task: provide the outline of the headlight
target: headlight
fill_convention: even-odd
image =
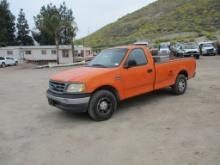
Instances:
[[[86,90],[85,85],[86,84],[77,83],[73,83],[75,84],[69,84],[66,91],[69,93],[78,93],[85,92],[85,88]]]

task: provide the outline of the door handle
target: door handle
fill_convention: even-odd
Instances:
[[[148,73],[152,73],[153,71],[153,69],[148,69],[147,71]]]

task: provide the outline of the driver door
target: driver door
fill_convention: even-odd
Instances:
[[[141,94],[148,92],[153,90],[154,78],[154,71],[153,66],[149,64],[145,53],[143,49],[139,48],[137,49],[133,49],[128,56],[128,57],[125,63],[125,67],[122,70],[121,76],[122,76],[124,92],[126,98],[127,98]],[[129,62],[129,60],[131,65],[133,66],[128,66]]]

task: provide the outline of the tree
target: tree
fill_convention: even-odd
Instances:
[[[55,45],[54,34],[48,33],[49,30],[45,27],[42,27],[42,20],[45,20],[44,17],[49,17],[55,14],[56,13],[58,13],[58,9],[54,5],[50,4],[46,6],[44,6],[42,7],[39,14],[35,17],[34,16],[35,23],[35,27],[36,25],[35,31],[32,31],[32,34],[35,40],[41,45]]]
[[[33,35],[36,41],[37,41],[41,44],[46,44],[44,43],[51,44],[56,44],[57,54],[57,63],[59,63],[59,45],[62,44],[73,44],[73,38],[75,37],[77,29],[77,26],[74,20],[73,14],[72,10],[67,8],[65,3],[62,3],[58,9],[55,5],[50,4],[41,8],[40,14],[38,14],[35,18],[34,16],[36,28],[39,32],[33,32]]]
[[[34,42],[31,36],[28,35],[30,31],[29,28],[29,26],[25,17],[25,13],[24,13],[23,9],[20,9],[20,12],[18,16],[17,23],[17,37],[16,39],[19,45],[34,45]]]
[[[7,0],[3,0],[1,1],[0,2],[0,46],[16,45],[15,32],[16,31],[15,26],[15,18],[14,16],[9,9],[9,2],[8,4]]]

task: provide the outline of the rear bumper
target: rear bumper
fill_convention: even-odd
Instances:
[[[65,111],[78,112],[87,112],[90,99],[90,94],[71,94],[73,95],[67,94],[60,94],[54,93],[49,90],[48,89],[47,94],[48,102],[50,105],[58,108]]]

